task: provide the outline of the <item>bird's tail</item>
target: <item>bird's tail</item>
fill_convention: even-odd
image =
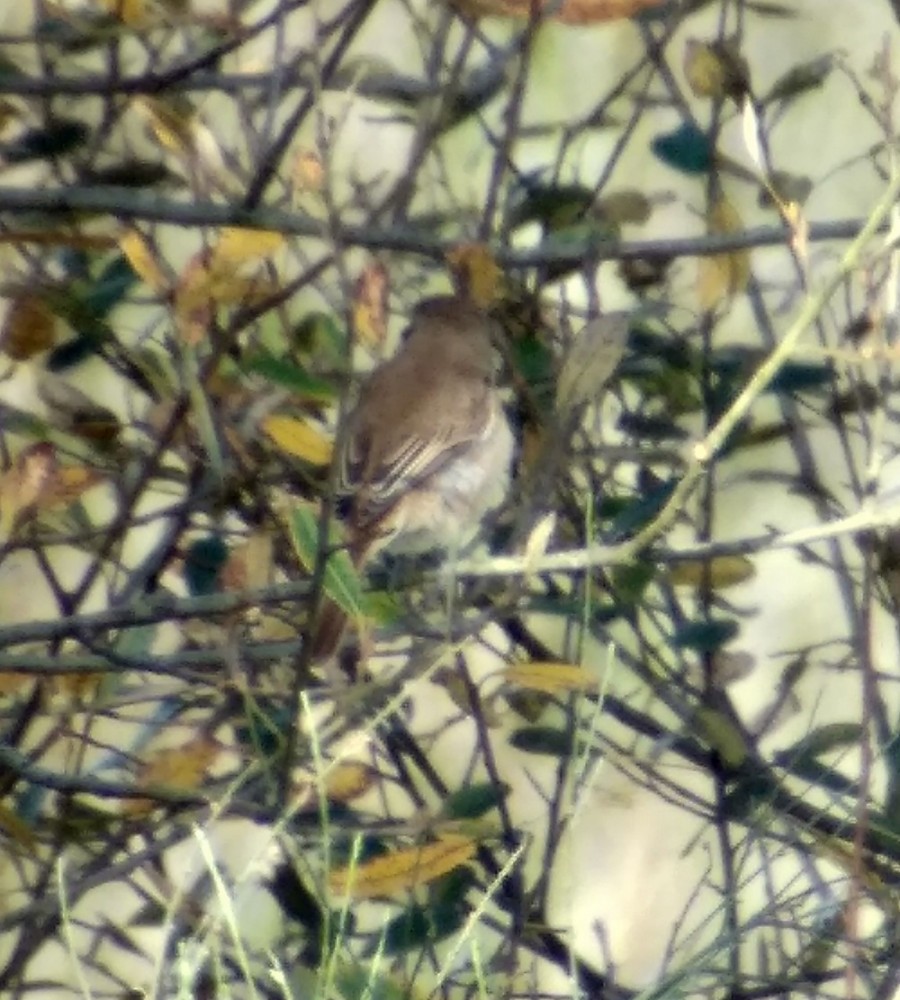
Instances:
[[[311,644],[310,663],[314,664],[324,662],[337,654],[350,623],[350,616],[337,602],[326,596],[321,603],[311,635]],[[348,551],[356,571],[360,573],[370,558],[386,542],[386,536],[377,525],[366,532],[357,531],[348,546]]]
[[[311,643],[310,662],[314,664],[323,662],[331,658],[338,652],[349,623],[349,617],[344,609],[330,598],[325,598],[322,602],[311,635]]]

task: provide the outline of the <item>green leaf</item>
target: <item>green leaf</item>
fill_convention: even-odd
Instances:
[[[612,585],[617,601],[629,605],[634,605],[639,601],[656,574],[658,568],[651,563],[638,561],[628,564],[617,565],[612,572]]]
[[[760,208],[776,208],[777,204],[772,192],[776,194],[782,203],[794,202],[799,205],[805,204],[813,188],[813,182],[809,177],[802,175],[797,175],[784,171],[775,171],[768,177],[768,186],[764,185],[760,187],[757,202]]]
[[[826,364],[798,363],[787,363],[778,372],[767,387],[767,391],[785,394],[804,392],[817,389],[829,390],[833,387],[835,380],[835,373],[832,367]]]
[[[332,383],[309,374],[302,368],[292,362],[267,353],[259,353],[244,361],[241,366],[244,372],[256,374],[275,384],[288,389],[305,399],[327,402],[336,398],[336,390]]]
[[[555,364],[552,352],[538,337],[530,335],[516,339],[511,343],[513,364],[517,372],[534,391],[537,404],[547,412],[552,412],[554,406],[555,384]]]
[[[727,791],[722,804],[723,816],[731,820],[745,821],[751,818],[758,812],[769,808],[774,796],[774,790],[770,780],[755,769],[748,769],[741,773],[733,787]]]
[[[684,123],[672,132],[658,136],[651,142],[651,148],[655,156],[665,164],[683,173],[692,175],[707,173],[714,164],[714,153],[708,136],[691,123]]]
[[[449,101],[445,102],[440,127],[442,131],[449,129],[482,109],[499,93],[507,82],[507,72],[501,60],[489,60],[484,69],[473,71],[460,88],[449,88]]]
[[[554,757],[568,757],[573,753],[572,736],[569,732],[552,727],[540,726],[523,727],[510,735],[509,743],[515,748],[527,753],[546,755]]]
[[[554,230],[547,235],[541,244],[541,249],[548,253],[557,252],[563,253],[572,247],[595,246],[601,243],[616,240],[620,235],[618,227],[604,221],[595,219],[588,219]],[[543,272],[547,280],[553,281],[577,271],[582,265],[580,258],[569,261],[561,261],[544,265]]]
[[[385,974],[379,973],[374,963],[364,963],[351,959],[338,961],[333,977],[333,983],[343,1000],[409,1000],[409,992],[407,988]]]
[[[325,569],[323,588],[327,596],[333,600],[350,616],[357,619],[365,615],[362,582],[347,551],[338,547],[328,558]],[[294,508],[290,521],[292,539],[299,559],[308,572],[312,572],[315,566],[319,547],[319,511],[315,504],[301,503]],[[329,539],[329,548],[336,548],[339,542],[338,525],[332,524],[332,535]]]
[[[711,748],[716,751],[723,762],[730,768],[737,769],[744,763],[749,754],[749,749],[742,733],[735,723],[725,712],[706,706],[700,706],[695,713],[694,722],[699,735]]]
[[[619,541],[632,535],[647,525],[657,516],[671,496],[676,486],[676,480],[669,480],[649,489],[639,498],[629,503],[616,517],[610,529],[610,541]]]
[[[20,163],[35,159],[44,159],[67,154],[85,144],[90,136],[90,130],[85,124],[77,120],[64,118],[57,118],[43,128],[31,129],[26,131],[15,140],[1,147],[3,155],[9,163]]]
[[[810,760],[836,750],[844,749],[849,746],[857,746],[861,743],[864,733],[863,727],[859,723],[851,722],[844,722],[824,725],[809,733],[790,748],[779,753],[779,758],[789,763]]]
[[[458,931],[466,921],[466,913],[464,908],[457,905],[429,905],[413,904],[389,922],[383,933],[383,952],[388,955],[396,955],[420,949],[424,946],[435,944]],[[373,954],[382,947],[380,940],[374,942],[368,950],[368,954]]]
[[[671,639],[672,645],[678,648],[687,648],[702,652],[713,652],[735,637],[739,631],[739,626],[737,622],[729,619],[709,619],[686,623],[676,630]]]
[[[594,203],[594,191],[582,185],[545,184],[532,178],[526,178],[525,189],[514,202],[507,215],[507,225],[512,229],[533,222],[540,222],[548,232],[559,231],[585,219]]]
[[[324,312],[316,311],[309,313],[302,318],[293,331],[294,339],[298,347],[304,350],[318,353],[341,363],[345,362],[347,342],[347,337],[342,327],[338,324],[333,316]]]
[[[83,184],[121,187],[135,189],[153,187],[173,179],[175,175],[160,161],[146,161],[133,157],[102,168],[84,168],[79,171],[79,178]]]
[[[104,317],[123,300],[128,291],[137,283],[138,278],[127,259],[122,254],[117,254],[107,264],[96,280],[90,284],[82,298],[84,308],[98,318]]]
[[[893,831],[900,831],[900,738],[896,737],[885,746],[883,754],[888,772],[888,785],[884,808],[884,820],[887,826]]]
[[[221,537],[213,535],[196,540],[189,545],[184,560],[183,574],[189,593],[193,596],[206,595],[219,592],[219,575],[227,560],[229,551]]]
[[[11,81],[19,79],[26,75],[20,67],[6,54],[0,53],[0,84],[4,81]]]
[[[46,368],[52,372],[61,372],[72,368],[95,355],[100,345],[96,337],[88,334],[80,334],[60,344],[50,352],[45,361]]]
[[[811,90],[817,89],[822,86],[834,67],[836,58],[829,53],[793,67],[777,80],[763,100],[763,104],[778,101],[789,101]]]
[[[683,441],[689,437],[689,432],[674,422],[671,415],[655,416],[644,413],[632,413],[622,412],[618,418],[617,425],[619,430],[634,437],[650,441]]]
[[[444,817],[451,819],[477,819],[499,805],[509,793],[510,789],[505,785],[497,786],[492,781],[464,787],[450,794],[442,805],[441,812]]]
[[[322,905],[300,878],[292,865],[283,862],[276,870],[269,886],[271,892],[286,916],[296,921],[312,936],[318,938],[322,932],[324,917]]]
[[[775,763],[783,766],[795,775],[806,779],[820,788],[846,795],[855,796],[859,794],[859,784],[835,769],[828,766],[813,758],[803,758],[796,760],[791,759],[786,753],[781,753],[775,756]]]

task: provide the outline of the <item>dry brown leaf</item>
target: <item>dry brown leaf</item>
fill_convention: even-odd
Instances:
[[[587,323],[571,343],[558,378],[556,394],[557,408],[560,413],[571,413],[582,407],[598,401],[604,388],[611,378],[624,354],[631,326],[630,315],[622,311],[599,316]]]
[[[167,748],[156,753],[145,762],[138,771],[137,782],[139,786],[158,786],[190,791],[199,787],[222,747],[216,740],[202,736],[179,747]],[[125,803],[124,812],[130,815],[142,815],[152,810],[156,804],[152,799],[134,799]]]
[[[68,431],[102,446],[111,444],[119,434],[121,426],[116,415],[95,398],[77,388],[64,378],[44,370],[37,381],[37,394],[52,415],[54,426]]]
[[[714,98],[730,97],[739,102],[749,89],[749,67],[740,52],[738,39],[732,38],[707,42],[692,38],[685,43],[684,69],[687,82],[695,96]]]
[[[488,245],[480,243],[470,243],[455,247],[446,254],[446,259],[454,277],[454,283],[459,294],[467,296],[482,308],[487,308],[498,300],[503,291],[503,274]]]
[[[618,226],[626,224],[643,225],[650,219],[653,209],[653,204],[646,194],[636,189],[624,188],[605,195],[597,200],[594,207],[594,213],[604,221]]]
[[[31,244],[41,246],[65,246],[79,249],[100,251],[110,249],[116,246],[117,240],[111,235],[95,233],[86,233],[73,229],[41,230],[15,229],[10,228],[0,234],[0,244]]]
[[[306,149],[299,152],[295,159],[292,174],[292,180],[295,191],[318,193],[324,188],[325,174],[324,165],[319,154],[312,150]]]
[[[389,277],[386,267],[378,261],[373,261],[364,268],[357,280],[352,303],[352,318],[354,330],[359,341],[371,349],[379,349],[383,344],[387,330],[387,314],[389,283]]]
[[[52,347],[55,341],[56,317],[45,301],[39,296],[33,293],[25,292],[14,299],[9,307],[3,328],[0,332],[0,350],[14,361],[25,361],[37,354]]]
[[[355,867],[338,869],[329,873],[328,884],[331,891],[338,895],[349,895],[355,898],[370,898],[397,895],[429,883],[470,860],[477,852],[477,842],[468,837],[449,833],[440,835],[437,841],[397,851],[360,864]]]
[[[744,291],[750,276],[750,254],[748,249],[740,249],[700,258],[698,265],[697,292],[699,305],[702,310],[708,310]],[[732,204],[723,197],[712,206],[708,214],[707,228],[710,235],[727,235],[743,232],[742,219]]]
[[[6,836],[14,841],[21,847],[31,852],[35,852],[37,845],[37,840],[31,826],[22,819],[5,804],[0,803],[0,829]]]
[[[471,691],[458,670],[442,667],[432,673],[431,679],[433,683],[444,689],[448,696],[459,709],[467,716],[471,716],[475,710],[471,698]],[[493,704],[493,699],[481,698],[479,706],[484,724],[489,728],[495,728],[501,724],[501,720]]]
[[[88,673],[80,672],[55,675],[51,680],[50,688],[55,691],[79,702],[83,702],[96,694],[103,679],[102,674],[94,672]]]
[[[283,452],[318,466],[326,466],[330,464],[333,450],[333,442],[316,426],[308,420],[281,415],[270,415],[261,422],[260,428],[275,444]]]
[[[596,692],[599,686],[597,676],[583,667],[571,664],[548,662],[535,662],[514,665],[505,669],[502,675],[506,681],[528,689],[556,695],[575,691]]]
[[[20,515],[39,506],[53,487],[58,470],[56,451],[50,443],[43,442],[29,446],[20,454],[14,465],[0,476],[0,544],[9,537]]]
[[[34,678],[31,674],[13,671],[0,670],[0,696],[12,695],[17,694],[34,682]]]
[[[568,24],[581,25],[632,17],[643,10],[661,5],[667,0],[563,0],[559,3],[554,0],[536,0],[535,5],[539,8],[550,6],[553,10],[546,17]],[[532,10],[532,0],[449,0],[452,4],[470,16],[477,17],[488,15],[530,18]]]
[[[273,543],[271,534],[259,532],[254,534],[243,544],[233,549],[219,575],[219,583],[222,591],[239,591],[263,587],[271,581],[273,566]]]

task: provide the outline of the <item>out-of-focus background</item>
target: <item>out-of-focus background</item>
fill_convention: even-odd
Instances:
[[[88,0],[24,0],[0,10],[0,989],[2,997],[720,997],[895,996],[900,841],[900,711],[897,628],[900,485],[896,444],[898,4],[884,0],[458,0]],[[362,575],[340,553],[333,451],[360,375],[391,354],[418,298],[456,288],[493,313],[498,331],[498,376],[517,440],[513,490],[473,548],[447,561],[386,557]],[[338,663],[310,661],[310,617],[323,596],[343,603],[355,625]]]

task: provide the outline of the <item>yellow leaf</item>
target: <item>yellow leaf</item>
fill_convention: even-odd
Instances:
[[[69,506],[82,496],[86,492],[105,480],[104,475],[96,470],[88,467],[80,466],[66,466],[58,469],[56,477],[44,501],[39,505],[44,508]]]
[[[103,0],[103,4],[109,12],[127,26],[134,28],[144,27],[151,22],[147,0]]]
[[[45,301],[33,293],[26,293],[16,297],[10,305],[0,337],[0,350],[14,361],[25,361],[37,354],[52,347],[55,341],[56,318]]]
[[[211,738],[200,737],[181,746],[162,750],[153,755],[139,770],[138,783],[143,786],[159,786],[190,790],[200,787],[209,768],[220,752],[220,744]],[[128,815],[142,815],[153,809],[156,804],[153,800],[136,799],[125,803],[124,810]]]
[[[675,563],[669,573],[670,580],[674,585],[698,587],[706,585],[715,590],[723,589],[747,581],[755,576],[755,568],[753,562],[746,557],[738,555],[714,557],[708,560],[694,560]]]
[[[442,835],[434,842],[401,850],[352,867],[333,870],[328,877],[329,889],[339,895],[348,894],[356,898],[370,898],[396,895],[429,883],[470,860],[476,853],[478,843],[466,836],[448,833]]]
[[[55,691],[78,701],[83,702],[96,693],[100,686],[102,679],[102,675],[98,673],[68,673],[58,675],[52,678],[51,688]]]
[[[168,289],[169,283],[164,273],[157,262],[157,256],[149,241],[137,230],[129,227],[119,239],[119,247],[134,271],[155,293],[162,294]]]
[[[280,450],[315,465],[324,466],[330,464],[334,443],[317,427],[307,420],[281,415],[271,415],[262,421],[261,428],[272,440]]]
[[[276,253],[286,241],[284,235],[278,231],[260,229],[224,228],[221,233],[213,251],[210,267],[214,271],[225,265],[235,265],[270,257]]]
[[[483,308],[487,308],[496,302],[502,293],[503,273],[488,246],[481,243],[471,243],[458,246],[448,252],[446,258],[455,279],[455,283],[459,292],[466,295]]]
[[[530,689],[550,694],[556,694],[574,691],[595,692],[598,688],[598,681],[595,675],[583,667],[564,663],[542,662],[516,664],[503,671],[503,677],[509,682]]]
[[[750,274],[750,255],[748,250],[741,249],[700,258],[698,265],[697,291],[700,308],[704,310],[711,309],[745,290]],[[726,199],[722,198],[711,207],[708,215],[707,226],[710,235],[727,235],[743,232],[743,223],[735,208]]]
[[[372,786],[376,779],[378,773],[370,766],[360,762],[344,762],[336,765],[329,769],[326,780],[326,796],[333,801],[346,802],[358,797],[363,794]]]
[[[145,115],[160,146],[170,152],[181,155],[191,154],[194,148],[194,110],[187,102],[176,102],[141,95],[134,100],[135,106]]]
[[[374,261],[363,270],[358,279],[355,287],[352,308],[352,317],[354,330],[360,342],[369,347],[379,348],[385,339],[387,328],[387,312],[389,281],[387,269],[379,261]]]

